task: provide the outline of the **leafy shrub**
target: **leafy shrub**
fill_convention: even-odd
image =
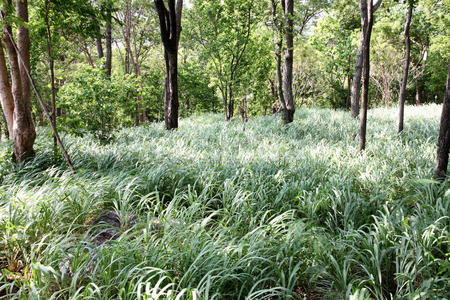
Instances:
[[[139,95],[140,91],[139,85],[137,80],[129,75],[121,75],[113,74],[111,78],[107,77],[103,69],[99,67],[83,67],[74,73],[72,81],[64,85],[59,92],[60,100],[57,105],[62,111],[62,116],[57,123],[70,133],[81,134],[89,132],[102,139],[108,138],[112,130],[120,126],[125,126],[133,124],[133,102],[128,99]]]

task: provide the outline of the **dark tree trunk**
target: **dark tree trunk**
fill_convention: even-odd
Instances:
[[[96,38],[96,44],[97,48],[98,58],[101,59],[104,57],[102,42],[101,37],[99,36],[97,37]],[[98,34],[100,34],[99,32]]]
[[[350,110],[351,104],[351,92],[352,78],[349,74],[347,77],[347,92],[346,105],[346,109],[347,111]]]
[[[359,43],[357,55],[355,65],[355,70],[352,83],[351,109],[351,115],[353,118],[357,118],[359,114],[360,106],[359,108],[360,101],[362,80],[363,56],[365,40],[364,33],[364,25],[362,23],[361,35]],[[380,6],[383,0],[378,0],[376,4],[372,6],[372,15]],[[367,7],[367,2],[364,3],[365,7]],[[361,22],[363,23],[363,18]],[[359,3],[362,4],[362,2]]]
[[[366,144],[367,112],[368,108],[369,83],[370,77],[370,45],[371,35],[373,24],[373,0],[368,0],[367,4],[366,0],[361,0],[360,2],[361,16],[363,27],[364,44],[363,49],[363,80],[362,103],[362,109],[360,123],[360,128],[359,151],[365,150]]]
[[[418,79],[416,83],[416,94],[415,98],[416,102],[416,105],[422,105],[424,103],[423,94],[423,83],[421,79]]]
[[[96,43],[98,58],[101,59],[105,56],[104,55],[102,43],[102,39],[100,29],[100,27],[99,27],[95,29],[96,35],[95,39]],[[95,23],[96,23],[96,21],[94,17],[92,17],[92,22]]]
[[[434,179],[441,180],[445,179],[448,167],[449,154],[450,148],[450,89],[450,61],[449,59],[448,70],[446,88],[440,125],[439,137],[438,141],[437,160],[434,175]]]
[[[109,78],[111,76],[112,68],[112,8],[111,4],[108,5],[107,16],[106,31],[105,35],[106,49],[106,65],[105,63],[106,74]]]
[[[227,103],[228,103],[227,113],[226,120],[229,121],[233,118],[234,114],[234,108],[233,89],[232,82],[233,80],[233,76],[228,86],[228,90],[227,95],[228,95],[228,99]]]
[[[178,84],[177,71],[178,57],[177,52],[172,52],[170,53],[166,51],[165,53],[166,65],[166,71],[165,94],[165,121],[166,129],[170,130],[178,128],[178,110],[179,106],[178,97]]]
[[[361,33],[360,41],[359,43],[355,66],[355,70],[352,83],[351,109],[351,116],[354,118],[358,117],[360,108],[359,106],[360,102],[361,86],[362,71],[363,63],[363,59],[364,37],[364,28],[362,28]]]
[[[403,131],[404,123],[404,116],[405,96],[407,85],[410,61],[410,38],[409,33],[412,16],[413,11],[413,7],[410,2],[409,5],[407,16],[404,33],[406,50],[405,51],[405,61],[402,82],[399,94],[399,116],[398,131],[399,133]]]
[[[284,11],[287,21],[285,36],[286,46],[285,55],[285,59],[283,71],[283,85],[284,93],[285,107],[283,107],[283,122],[286,124],[293,122],[294,115],[295,109],[292,83],[293,85],[293,77],[294,45],[293,41],[294,35],[294,14],[294,0],[285,0]]]
[[[155,3],[160,22],[161,36],[165,51],[166,70],[165,93],[165,125],[167,130],[170,130],[178,128],[178,109],[179,105],[178,98],[178,48],[181,29],[181,21],[183,0],[168,0],[168,8],[166,8],[163,0],[155,0]]]

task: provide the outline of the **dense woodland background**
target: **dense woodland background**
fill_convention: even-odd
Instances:
[[[0,120],[0,299],[331,299],[361,300],[448,299],[449,277],[450,180],[447,175],[450,141],[450,0],[176,0],[1,0],[0,99],[3,108]]]
[[[153,1],[48,1],[29,2],[31,53],[31,72],[50,112],[52,108],[51,72],[49,67],[53,64],[57,123],[61,129],[73,131],[106,131],[122,126],[131,126],[164,119],[164,81],[165,65],[157,12]],[[225,113],[247,117],[270,114],[279,108],[277,97],[276,56],[279,31],[276,25],[283,22],[281,7],[277,2],[274,16],[271,1],[202,1],[187,1],[183,11],[178,67],[180,113],[181,117],[203,112],[223,112],[229,85],[232,89],[233,111]],[[404,31],[408,6],[414,6],[410,31],[411,43],[411,62],[406,93],[406,104],[442,103],[449,55],[449,7],[446,1],[424,0],[404,3],[386,0],[376,12],[371,47],[370,107],[397,105],[402,78],[405,52]],[[296,107],[315,106],[349,110],[350,105],[351,87],[361,27],[358,1],[344,1],[308,0],[295,3],[293,91]],[[33,119],[38,127],[47,124],[42,111],[32,94]],[[105,75],[104,68],[111,73],[111,81]],[[111,39],[106,32],[111,26]],[[111,46],[111,63],[108,52]]]

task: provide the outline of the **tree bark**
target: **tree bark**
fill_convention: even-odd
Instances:
[[[165,125],[167,130],[170,130],[178,128],[178,110],[179,106],[178,95],[178,48],[181,29],[182,5],[184,0],[168,0],[168,9],[166,8],[163,0],[155,0],[155,3],[159,18],[161,33],[161,37],[164,47],[164,54],[166,63],[165,98]]]
[[[20,40],[23,44],[17,46],[16,52],[15,44],[12,39],[12,31],[10,26],[3,21],[3,37],[9,62],[12,85],[11,84],[14,103],[13,141],[13,147],[14,157],[16,162],[21,162],[27,158],[34,155],[34,151],[33,147],[36,136],[35,128],[33,123],[31,114],[29,93],[24,95],[24,86],[22,80],[22,75],[21,70],[26,73],[29,68],[29,39],[23,31],[18,31],[18,36],[20,32]],[[23,17],[29,14],[22,10],[27,10],[27,5],[17,4],[17,15]],[[18,51],[23,59],[21,68],[19,64]],[[27,20],[21,19],[25,22]]]
[[[360,108],[359,106],[360,102],[361,84],[362,73],[363,61],[364,36],[364,28],[362,28],[361,33],[360,41],[359,43],[355,66],[355,70],[352,83],[351,109],[351,116],[354,118],[358,117]]]
[[[14,113],[14,99],[12,94],[11,87],[9,80],[8,71],[3,49],[3,45],[0,41],[0,100],[6,123],[8,132],[8,136],[12,137],[13,133]]]
[[[107,13],[106,34],[105,32],[106,52],[106,65],[105,63],[106,75],[111,78],[112,68],[112,6],[110,3],[108,6]]]
[[[352,83],[351,109],[351,115],[353,118],[357,118],[359,114],[360,106],[359,108],[360,102],[362,79],[363,57],[365,39],[364,41],[364,26],[362,23],[361,35],[359,43],[357,55],[355,65],[355,70]],[[382,0],[378,0],[372,7],[372,14],[381,6]],[[365,5],[367,8],[367,3]]]
[[[28,28],[22,26],[18,26],[17,31],[17,41],[18,47],[20,54],[23,59],[23,63],[19,63],[20,72],[21,76],[23,93],[22,94],[25,105],[29,107],[27,109],[31,110],[30,105],[30,101],[31,93],[30,84],[27,77],[27,71],[30,72],[30,41],[29,32]],[[16,9],[18,18],[25,23],[29,23],[28,10],[28,0],[16,0]]]
[[[96,44],[98,56],[99,59],[102,59],[104,56],[103,48],[102,44],[102,40],[100,36],[100,31],[97,32],[98,36],[96,38]]]
[[[404,127],[404,116],[405,96],[407,85],[409,69],[410,61],[410,38],[409,34],[411,21],[412,18],[413,8],[412,4],[409,2],[409,6],[407,16],[404,33],[406,50],[405,51],[405,61],[402,82],[399,94],[399,114],[398,133],[402,132]]]
[[[442,113],[441,118],[439,136],[438,141],[437,160],[434,175],[435,180],[444,180],[446,176],[448,165],[450,146],[450,82],[450,61],[449,59],[447,80]]]
[[[424,103],[423,94],[423,83],[421,79],[418,79],[416,83],[416,96],[415,94],[416,105],[422,105]]]
[[[285,105],[283,109],[283,122],[286,124],[293,122],[294,115],[295,111],[294,99],[293,94],[293,76],[294,46],[293,40],[294,36],[294,14],[294,0],[285,0],[284,9],[284,13],[287,20],[286,30],[285,35],[286,46],[285,55],[285,60],[283,70],[283,85]]]
[[[166,72],[165,95],[165,121],[166,129],[170,130],[178,128],[178,110],[179,106],[178,97],[178,80],[177,76],[178,72],[178,53],[171,52],[165,51],[166,67]]]
[[[101,36],[100,27],[99,27],[95,29],[96,33],[96,37],[95,38],[97,50],[99,60],[100,58],[101,60],[104,56],[103,48],[102,44],[102,40]],[[94,17],[92,17],[92,22],[95,23],[96,23],[96,21]]]
[[[49,57],[49,63],[51,79],[51,121],[54,127],[56,127],[56,94],[55,77],[54,62],[52,45],[51,28],[49,20],[50,2],[46,0],[46,5],[45,20],[47,35],[47,53]],[[56,150],[57,144],[56,137],[54,134],[54,147]]]
[[[350,110],[351,106],[351,94],[352,78],[349,74],[347,77],[347,90],[346,105],[346,109],[347,111]]]
[[[276,0],[272,0],[272,16],[275,29],[278,33],[278,39],[276,43],[277,48],[275,53],[276,59],[276,63],[277,85],[277,91],[278,101],[281,107],[284,109],[286,108],[284,97],[283,88],[283,76],[282,59],[283,37],[283,29],[280,24],[277,14],[277,9]],[[282,0],[282,7],[285,8],[284,0]]]
[[[363,48],[363,81],[362,104],[362,109],[360,121],[360,128],[359,151],[365,150],[366,144],[367,112],[368,108],[369,81],[370,79],[370,45],[371,35],[373,24],[373,0],[364,0],[360,0],[360,4],[361,18],[363,26],[363,35],[364,39]]]
[[[229,121],[233,118],[234,114],[234,107],[233,88],[233,84],[232,86],[233,79],[233,75],[231,75],[230,83],[229,83],[227,88],[228,90],[227,94],[228,96],[228,104],[226,120]]]

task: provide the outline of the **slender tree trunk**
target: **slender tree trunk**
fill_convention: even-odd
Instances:
[[[283,71],[283,80],[284,98],[286,107],[283,112],[283,120],[285,124],[293,122],[294,115],[295,111],[294,99],[293,94],[293,76],[294,46],[293,40],[294,36],[294,22],[293,18],[294,8],[294,0],[285,0],[285,15],[287,19],[287,23],[285,37],[286,44],[285,57],[285,61]]]
[[[283,88],[283,70],[282,65],[283,31],[284,31],[281,24],[280,25],[279,19],[277,13],[277,7],[276,0],[272,0],[272,17],[275,29],[278,34],[278,40],[276,43],[277,48],[275,53],[276,59],[277,86],[278,101],[281,107],[285,110],[286,108],[284,97]],[[285,8],[284,0],[282,0],[282,7]]]
[[[423,83],[419,78],[416,83],[416,94],[415,98],[416,102],[416,105],[422,105],[424,103],[423,98]]]
[[[228,103],[227,115],[226,120],[229,121],[233,118],[234,114],[234,108],[233,89],[233,74],[231,74],[230,82],[229,83],[227,88],[228,90],[227,94],[228,96],[227,104]]]
[[[8,73],[6,61],[3,49],[3,45],[0,41],[0,96],[1,104],[6,123],[8,132],[8,137],[13,135],[14,111],[14,100],[11,89],[11,85],[10,85]]]
[[[161,37],[165,49],[164,53],[166,64],[165,98],[165,125],[167,130],[170,130],[178,128],[178,110],[179,106],[178,95],[178,48],[181,31],[181,21],[183,0],[168,0],[168,10],[166,7],[163,0],[155,0],[155,3],[160,23]]]
[[[450,61],[449,59],[447,80],[442,113],[441,118],[439,136],[438,142],[437,159],[434,175],[435,180],[441,180],[445,179],[448,167],[449,154],[450,148]]]
[[[47,35],[47,53],[49,57],[49,62],[51,78],[51,91],[52,97],[51,104],[52,102],[51,108],[52,118],[51,118],[53,126],[56,127],[56,90],[55,81],[54,62],[52,44],[51,29],[49,21],[50,1],[46,0],[46,6],[45,19]],[[57,144],[56,137],[54,134],[54,147],[56,150]]]
[[[406,49],[405,54],[405,61],[402,82],[400,89],[399,98],[399,116],[398,131],[399,133],[403,131],[404,123],[404,116],[405,96],[407,85],[410,61],[410,38],[409,33],[412,16],[413,11],[413,7],[411,3],[408,3],[409,5],[405,27],[404,33]]]
[[[95,29],[96,36],[95,38],[97,50],[98,58],[101,59],[104,57],[103,47],[102,43],[102,39],[101,34],[100,27]],[[96,21],[93,16],[92,18],[92,22],[95,23],[96,23]]]
[[[347,77],[347,90],[346,105],[346,109],[347,111],[350,110],[351,106],[351,94],[352,78],[349,74]]]
[[[360,40],[356,59],[354,76],[353,77],[352,85],[351,106],[351,116],[354,118],[358,117],[360,108],[359,106],[360,104],[361,85],[362,71],[363,64],[364,32],[364,28],[362,28]]]
[[[362,23],[361,35],[358,47],[358,50],[355,65],[355,71],[353,77],[352,85],[351,108],[351,115],[353,118],[357,118],[359,114],[360,106],[360,101],[362,80],[363,56],[365,40],[364,35],[364,26]],[[372,14],[381,6],[382,0],[378,0],[372,7]],[[365,5],[367,8],[367,1]]]
[[[283,77],[282,56],[282,40],[280,40],[277,44],[278,50],[277,48],[276,57],[276,62],[277,82],[277,89],[278,101],[283,109],[284,111],[286,108],[283,89]]]
[[[363,81],[362,104],[362,109],[360,123],[360,131],[359,150],[361,151],[365,149],[366,145],[366,135],[367,121],[368,101],[369,90],[370,70],[370,45],[371,35],[373,24],[373,0],[369,0],[367,4],[366,0],[361,0],[361,16],[363,25],[364,33],[363,61]]]
[[[112,6],[110,3],[108,6],[107,18],[106,29],[105,39],[106,43],[106,63],[105,67],[107,76],[111,78],[112,66]]]

